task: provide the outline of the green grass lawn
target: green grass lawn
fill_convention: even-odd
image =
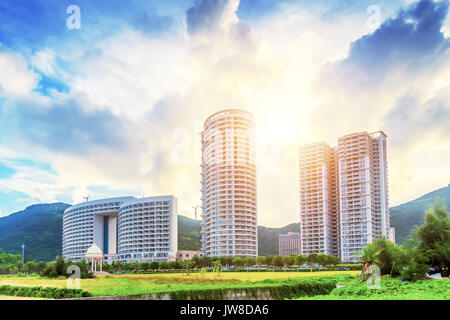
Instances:
[[[426,280],[422,280],[415,282],[402,281],[397,278],[391,278],[385,275],[381,280],[380,289],[372,289],[367,286],[367,283],[362,283],[355,279],[347,286],[335,289],[326,295],[319,295],[312,297],[302,297],[297,300],[450,300],[450,284],[449,280],[438,279]]]
[[[359,271],[324,271],[322,272],[232,272],[222,273],[219,278],[216,273],[193,273],[188,276],[184,273],[172,274],[138,274],[116,275],[97,275],[92,279],[81,279],[81,288],[89,292],[94,296],[119,295],[136,295],[188,291],[233,288],[251,288],[290,285],[296,282],[320,277],[319,281],[326,281],[334,277],[338,277],[338,283],[348,283],[348,286],[334,289],[328,294],[300,298],[307,300],[435,300],[450,300],[450,281],[437,279],[412,282],[402,282],[398,279],[386,276],[381,279],[381,289],[369,289],[366,283],[360,283],[358,279]],[[36,286],[66,288],[66,279],[51,279],[39,277],[9,276],[0,276],[0,285],[23,286]]]
[[[46,299],[40,298],[28,297],[24,297],[8,296],[4,296],[0,295],[0,301],[5,300],[48,300]]]
[[[244,287],[256,285],[262,281],[270,279],[295,279],[312,277],[329,276],[344,274],[357,275],[359,271],[321,271],[317,272],[230,272],[222,273],[219,278],[216,273],[195,273],[188,276],[184,273],[174,274],[146,274],[108,275],[96,275],[94,279],[81,279],[81,289],[88,291],[94,296],[117,295],[133,295],[159,293],[185,290],[208,289],[230,287]],[[66,279],[52,279],[37,277],[0,276],[0,285],[23,286],[32,286],[53,287],[66,288]]]

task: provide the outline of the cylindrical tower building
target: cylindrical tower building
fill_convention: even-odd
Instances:
[[[257,220],[256,154],[255,147],[255,126],[252,114],[244,110],[228,109],[213,114],[205,121],[202,136],[202,248],[203,254],[210,256],[247,256],[254,257],[258,256]]]

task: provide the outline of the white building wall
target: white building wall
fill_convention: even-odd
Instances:
[[[256,257],[258,253],[257,226],[256,161],[255,138],[253,116],[245,110],[228,109],[215,113],[205,121],[202,137],[202,227],[202,253],[209,256],[251,256]]]

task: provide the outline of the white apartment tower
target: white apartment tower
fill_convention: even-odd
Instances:
[[[338,207],[336,190],[337,182],[335,167],[336,167],[336,154],[335,149],[331,148],[324,142],[306,145],[300,148],[299,157],[300,189],[300,223],[301,245],[301,254],[306,255],[313,253],[321,253],[331,255],[338,255]]]
[[[243,110],[229,109],[212,114],[205,122],[202,137],[202,219],[202,253],[209,256],[245,256],[256,257],[258,253],[257,232],[256,158],[255,143],[255,126],[252,114]]]
[[[382,132],[369,133],[365,132],[347,135],[338,139],[339,183],[341,246],[341,260],[348,262],[357,262],[354,254],[360,252],[368,243],[372,243],[376,238],[384,236],[390,240],[390,230],[388,200],[386,141],[386,135]]]
[[[368,134],[367,132],[350,134],[338,139],[338,148],[331,148],[325,143],[319,143],[307,145],[300,148],[300,222],[302,245],[302,254],[321,253],[337,255],[345,262],[357,262],[354,254],[359,252],[369,243],[380,236],[391,239],[389,217],[387,169],[386,136],[382,131]]]

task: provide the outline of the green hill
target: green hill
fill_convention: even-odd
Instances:
[[[69,205],[62,203],[42,204],[29,206],[25,210],[0,218],[0,247],[9,253],[21,253],[20,245],[25,242],[26,248],[26,258],[31,259],[49,261],[53,260],[57,255],[61,255],[62,214]],[[396,230],[396,243],[402,243],[410,232],[417,226],[423,224],[424,212],[434,203],[437,198],[441,198],[450,209],[450,184],[449,186],[436,190],[410,202],[391,208],[391,224]],[[178,216],[179,250],[200,250],[201,228],[200,221],[180,215]],[[299,232],[299,224],[295,223],[279,228],[270,228],[258,226],[259,255],[278,255],[278,236],[286,232]]]
[[[181,215],[178,215],[178,242],[179,250],[199,250],[201,247],[200,239],[201,240],[201,222]]]
[[[17,212],[5,217],[0,218],[0,247],[9,253],[21,253],[21,243],[25,244],[26,259],[49,261],[53,260],[56,256],[61,254],[62,228],[62,217],[64,210],[70,205],[62,203],[55,203],[53,204],[41,204],[29,206],[25,210]]]
[[[424,220],[424,212],[430,208],[439,197],[446,205],[450,209],[450,184],[448,186],[434,191],[414,200],[395,207],[390,208],[390,214],[391,226],[395,227],[396,237],[396,243],[402,243],[416,226],[423,224]]]

